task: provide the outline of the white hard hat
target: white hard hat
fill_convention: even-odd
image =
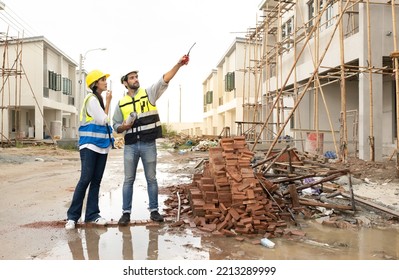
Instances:
[[[121,78],[121,82],[123,85],[123,82],[127,80],[127,76],[132,73],[137,73],[140,71],[136,70],[129,70],[129,72],[123,72],[126,73],[122,75]]]

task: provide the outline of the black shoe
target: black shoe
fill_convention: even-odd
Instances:
[[[160,212],[156,211],[152,211],[150,216],[151,220],[159,222],[163,222],[164,220],[163,216],[158,213]]]
[[[119,220],[118,223],[118,225],[123,226],[127,226],[130,222],[130,213],[123,213],[123,214]]]

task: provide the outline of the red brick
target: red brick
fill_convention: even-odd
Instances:
[[[238,221],[240,217],[238,212],[233,208],[230,208],[229,211],[228,211],[235,220]]]

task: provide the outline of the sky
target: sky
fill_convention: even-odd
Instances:
[[[84,69],[88,71],[97,69],[110,74],[108,86],[113,92],[112,112],[117,101],[123,96],[125,89],[120,83],[120,78],[126,71],[139,70],[140,86],[147,87],[161,78],[163,74],[170,70],[189,49],[196,42],[190,53],[190,63],[183,67],[169,84],[169,88],[157,102],[162,122],[202,122],[203,105],[202,84],[219,62],[237,37],[244,37],[249,28],[255,28],[260,12],[258,7],[262,0],[115,0],[111,1],[97,0],[73,0],[65,1],[43,0],[1,0],[6,6],[4,16],[0,14],[0,29],[10,26],[10,33],[20,37],[43,36],[78,64],[80,54],[85,56]],[[106,48],[106,51],[94,50],[99,48]]]

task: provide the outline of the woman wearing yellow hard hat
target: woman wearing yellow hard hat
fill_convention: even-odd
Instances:
[[[87,74],[86,81],[86,86],[92,90],[85,98],[80,113],[79,142],[79,147],[81,162],[81,175],[74,192],[71,204],[67,212],[67,222],[65,226],[66,229],[74,229],[82,214],[83,203],[88,186],[89,188],[86,209],[84,219],[84,223],[94,223],[98,225],[107,225],[107,220],[100,216],[99,201],[99,193],[100,185],[105,168],[108,154],[114,142],[112,135],[112,129],[109,123],[108,112],[112,97],[112,92],[107,89],[107,79],[110,75],[97,70],[93,70]],[[105,105],[101,94],[106,91],[106,101]]]

